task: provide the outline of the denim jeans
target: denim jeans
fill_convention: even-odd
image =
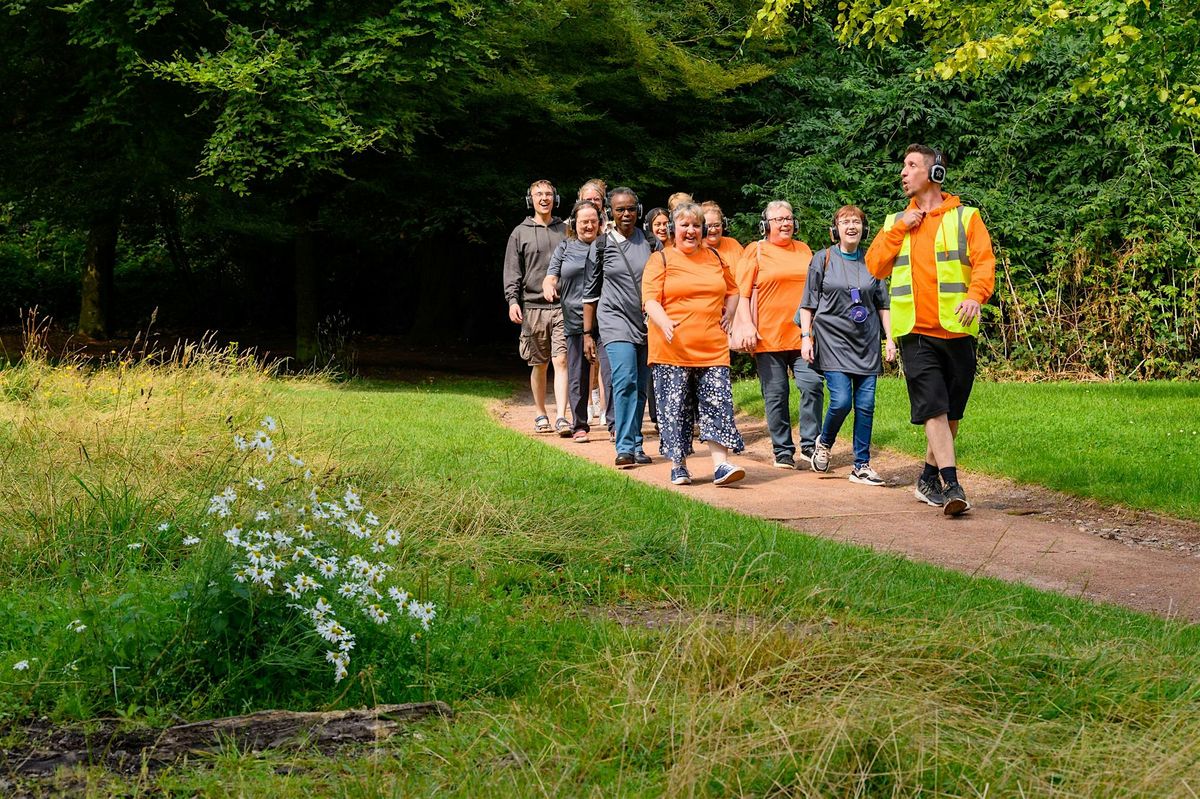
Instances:
[[[825,371],[825,380],[829,391],[830,401],[821,434],[824,443],[831,447],[852,406],[854,411],[853,440],[856,467],[869,463],[877,379],[877,375],[852,375],[841,372]]]
[[[612,342],[604,345],[611,371],[609,394],[611,406],[609,423],[613,425],[615,416],[615,446],[617,454],[643,451],[642,421],[647,399],[647,388],[650,372],[647,362],[647,345],[628,342]]]
[[[764,410],[775,457],[783,455],[794,456],[795,448],[791,432],[790,403],[790,387],[788,381],[789,366],[800,394],[798,431],[802,448],[813,448],[819,431],[824,395],[821,376],[813,371],[797,350],[759,353],[755,357],[764,403]]]
[[[588,416],[588,407],[591,389],[595,387],[591,385],[591,364],[584,355],[583,342],[583,334],[567,334],[568,380],[568,396],[573,418],[573,430],[591,431]],[[601,379],[608,379],[609,367],[607,355],[603,347],[597,342],[597,355],[601,369]],[[611,417],[611,399],[608,399],[608,413]],[[613,424],[610,418],[608,424]]]

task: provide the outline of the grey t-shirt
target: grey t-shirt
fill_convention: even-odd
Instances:
[[[551,256],[547,272],[547,276],[558,276],[559,301],[563,312],[564,334],[569,335],[580,335],[583,331],[583,311],[582,306],[586,277],[590,269],[592,254],[592,243],[585,244],[574,238],[568,238],[560,243]]]
[[[661,247],[657,239],[648,239],[641,228],[636,228],[628,240],[614,230],[598,238],[594,245],[593,267],[586,287],[583,302],[597,302],[597,329],[604,343],[620,342],[642,344],[646,342],[647,332],[641,297],[641,284],[644,267],[651,254]]]
[[[821,371],[833,371],[856,375],[882,374],[880,309],[890,309],[890,300],[885,282],[872,276],[863,261],[863,250],[848,255],[835,246],[815,253],[810,264],[805,288],[800,307],[814,312],[813,331],[817,352],[815,368]],[[855,322],[847,315],[854,304],[851,291],[858,288],[860,301],[868,314],[862,323]],[[799,325],[799,308],[795,319]]]

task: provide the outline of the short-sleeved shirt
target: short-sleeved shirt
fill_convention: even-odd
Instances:
[[[752,243],[746,247],[736,270],[738,289],[742,297],[749,299],[757,287],[757,329],[760,340],[755,349],[755,353],[798,351],[802,343],[800,331],[793,319],[803,297],[810,263],[813,257],[811,249],[804,241],[792,240],[782,247],[765,240]]]
[[[743,246],[734,238],[727,236],[723,236],[715,249],[716,249],[727,266],[732,269],[736,266],[743,254]]]
[[[864,263],[862,249],[848,255],[835,246],[818,252],[812,259],[803,298],[800,307],[814,312],[813,332],[817,353],[816,367],[821,371],[833,371],[856,375],[880,374],[882,370],[880,309],[890,309],[890,299],[885,281],[873,277]],[[851,288],[858,288],[861,304],[867,311],[865,322],[857,323],[848,316],[853,304]],[[799,312],[797,308],[796,317],[798,325]]]
[[[547,276],[558,276],[559,301],[562,307],[564,330],[565,335],[581,335],[583,330],[583,302],[585,282],[588,273],[592,248],[592,243],[585,244],[574,238],[567,238],[558,245],[551,256],[547,272]]]
[[[597,306],[596,321],[598,334],[604,343],[624,342],[636,344],[645,344],[647,332],[641,297],[641,288],[643,271],[650,254],[662,246],[654,236],[647,237],[640,228],[636,228],[628,239],[615,230],[598,238],[592,245],[592,264],[583,298],[584,303],[595,302]]]
[[[731,269],[726,266],[712,249],[702,245],[696,252],[688,256],[677,248],[670,248],[650,256],[645,265],[642,284],[642,303],[654,300],[662,305],[667,316],[675,322],[673,340],[668,343],[660,329],[652,321],[648,326],[648,362],[693,367],[728,366],[730,362],[727,335],[720,325],[725,301],[737,291]]]

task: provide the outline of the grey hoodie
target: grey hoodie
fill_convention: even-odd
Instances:
[[[543,293],[542,284],[547,272],[551,256],[558,244],[566,238],[565,222],[554,216],[548,226],[539,224],[533,217],[529,217],[513,230],[508,240],[503,269],[504,296],[508,306],[517,303],[523,308],[558,308],[559,302],[547,302]]]

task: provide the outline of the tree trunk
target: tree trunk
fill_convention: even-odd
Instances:
[[[171,262],[185,284],[185,288],[190,289],[190,280],[191,270],[190,259],[182,236],[177,203],[170,189],[164,189],[163,193],[159,195],[158,202],[159,220],[160,228]]]
[[[295,226],[294,249],[294,285],[296,305],[296,362],[301,369],[314,365],[318,354],[317,328],[318,324],[318,304],[317,289],[318,280],[316,236],[314,231],[318,207],[314,198],[302,197],[295,201],[292,209]]]
[[[92,339],[108,339],[109,333],[111,299],[119,224],[119,214],[111,213],[97,219],[90,226],[86,245],[82,276],[81,297],[81,307],[77,331],[80,336]]]

